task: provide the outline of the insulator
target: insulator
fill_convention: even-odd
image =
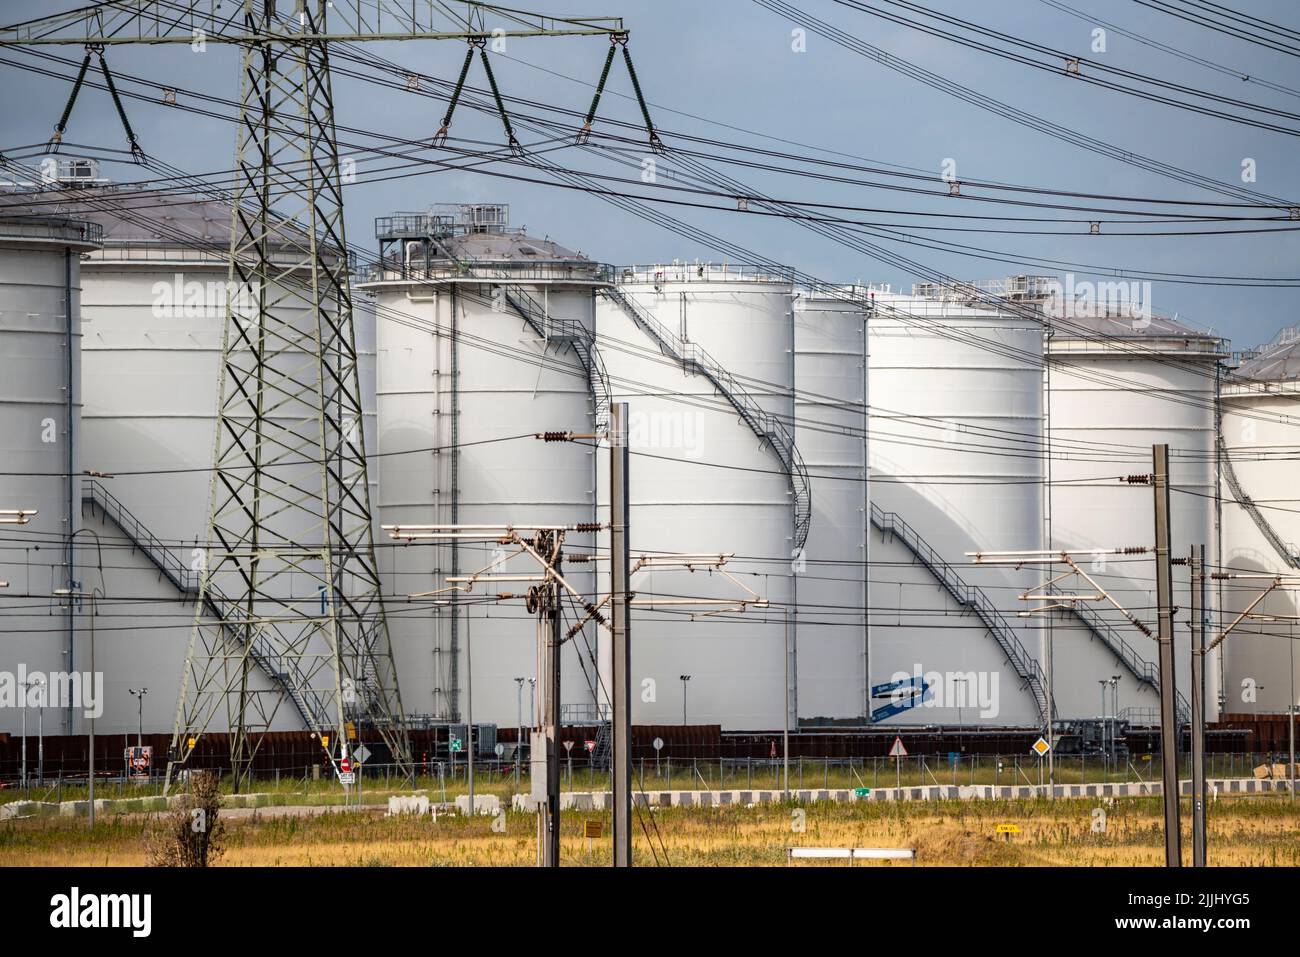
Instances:
[[[596,532],[601,530],[601,524],[594,522],[589,522],[585,523],[576,523],[575,530],[579,532]]]
[[[558,442],[569,441],[570,433],[558,431],[547,431],[540,434],[544,442]]]

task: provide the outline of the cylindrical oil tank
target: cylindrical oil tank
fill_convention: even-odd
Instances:
[[[603,296],[597,304],[597,344],[609,373],[613,398],[629,403],[630,487],[630,548],[635,569],[640,555],[727,553],[733,556],[720,571],[644,568],[631,578],[637,601],[632,617],[633,720],[640,724],[685,723],[749,729],[781,728],[786,712],[786,681],[793,682],[797,661],[787,671],[784,648],[797,648],[793,579],[793,508],[790,478],[768,439],[757,436],[750,420],[789,430],[793,417],[793,360],[792,279],[778,272],[719,264],[679,262],[617,269],[618,289],[631,308]],[[603,506],[609,502],[603,461],[598,487]],[[758,596],[770,604],[765,608],[729,604]],[[794,710],[797,689],[790,687],[789,707]]]
[[[1082,303],[1072,299],[1049,305],[1051,330],[1047,390],[1051,459],[1050,548],[1070,551],[1094,579],[1117,602],[1154,630],[1156,622],[1155,567],[1151,555],[1107,556],[1107,549],[1151,546],[1155,539],[1153,489],[1120,481],[1123,476],[1151,474],[1154,444],[1169,445],[1171,547],[1175,557],[1187,557],[1193,546],[1204,544],[1212,562],[1216,551],[1216,399],[1221,338],[1127,304]],[[1132,669],[1097,630],[1070,613],[1052,617],[1058,710],[1064,717],[1114,716],[1117,692],[1119,716],[1139,725],[1157,720],[1158,690],[1136,673],[1159,661],[1156,641],[1144,635],[1107,602],[1090,601],[1086,610],[1110,625],[1135,654],[1140,666]],[[1183,700],[1190,701],[1190,632],[1185,614],[1175,618],[1176,689]],[[1189,605],[1187,569],[1174,569],[1175,605]],[[1217,669],[1207,667],[1207,714],[1213,718]],[[1088,583],[1069,579],[1060,588],[1093,593]],[[1100,682],[1117,679],[1104,697]]]
[[[1231,574],[1300,576],[1300,517],[1295,507],[1296,456],[1300,443],[1300,325],[1284,329],[1274,340],[1243,361],[1222,386],[1222,563]],[[1289,703],[1296,703],[1300,677],[1300,654],[1296,654],[1296,639],[1300,639],[1300,607],[1294,586],[1273,589],[1254,609],[1261,617],[1245,620],[1222,644],[1222,701],[1225,714],[1285,713]],[[1263,578],[1241,578],[1216,581],[1225,622],[1234,621],[1271,583]]]
[[[862,718],[868,709],[867,644],[867,520],[866,349],[867,313],[865,288],[847,287],[836,291],[799,289],[794,300],[795,387],[795,438],[811,480],[812,518],[798,581],[798,697],[801,723]]]
[[[69,598],[56,595],[57,590],[96,586],[92,542],[80,534],[81,411],[81,256],[100,245],[99,225],[64,215],[18,215],[11,209],[0,215],[0,456],[6,464],[0,475],[0,576],[0,618],[3,622],[0,668],[22,681],[48,682],[50,672],[89,672],[89,662],[80,659],[76,632],[84,622]],[[82,712],[50,698],[46,720],[61,719],[65,733],[71,730],[67,722]],[[0,708],[0,731],[18,734],[26,709]]]
[[[453,206],[383,217],[376,223],[382,262],[361,287],[374,296],[377,328],[378,492],[376,502],[381,524],[571,524],[594,522],[594,451],[589,443],[538,442],[533,434],[568,431],[591,434],[595,427],[595,391],[584,360],[593,333],[595,288],[607,281],[608,269],[552,242],[509,227],[505,206]],[[385,537],[380,543],[380,570],[385,593],[392,595],[388,619],[407,714],[435,721],[466,720],[472,700],[474,722],[533,725],[526,709],[543,698],[528,682],[537,676],[537,623],[522,601],[528,582],[479,583],[464,592],[447,578],[482,573],[515,576],[541,575],[541,566],[514,546],[474,541],[398,544]],[[561,700],[570,722],[594,714],[596,679],[595,625],[588,625],[564,645]],[[565,580],[585,596],[595,588],[591,564],[567,566]],[[565,549],[572,554],[592,554],[593,534],[569,532]],[[565,630],[575,621],[566,610]]]
[[[883,287],[873,291],[874,309],[868,324],[871,489],[870,677],[877,689],[912,679],[932,687],[925,701],[902,695],[898,703],[915,705],[880,717],[893,723],[1031,725],[1040,721],[1040,705],[1025,678],[1042,658],[1037,622],[1016,617],[1023,606],[1017,596],[1038,580],[1036,572],[971,564],[969,551],[1039,549],[1043,534],[1043,323],[1022,310],[998,310],[960,289],[926,287],[906,296]],[[1001,619],[996,633],[971,608],[975,601],[985,601],[989,620]],[[997,636],[1016,648],[1020,667],[1013,665]],[[889,695],[874,699],[875,710],[889,709],[895,699]]]
[[[152,691],[143,700],[145,726],[170,729],[194,616],[194,590],[207,537],[223,331],[228,307],[248,307],[253,293],[229,282],[230,204],[201,196],[103,185],[6,197],[7,203],[38,205],[94,222],[104,235],[103,247],[82,258],[81,427],[76,443],[82,469],[91,473],[80,481],[78,515],[88,530],[76,540],[78,556],[104,553],[103,571],[90,575],[114,607],[116,621],[97,630],[97,663],[104,674],[106,703],[97,725],[107,733],[137,728],[137,703],[127,689],[146,685]],[[354,326],[362,374],[373,361],[373,331],[367,332],[363,310]],[[301,719],[291,707],[279,708],[275,729],[302,728]],[[373,446],[373,373],[370,397],[363,396],[368,445]],[[255,671],[251,678],[255,690],[270,690],[269,678]],[[86,635],[79,629],[77,657],[86,658]],[[282,249],[285,264],[301,260],[297,251]],[[223,708],[209,730],[224,731]],[[279,416],[296,414],[282,405]]]

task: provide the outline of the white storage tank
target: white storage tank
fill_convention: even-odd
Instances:
[[[7,197],[0,215],[0,457],[6,464],[0,476],[0,510],[31,512],[25,524],[0,524],[0,582],[0,614],[5,638],[0,649],[0,670],[44,677],[54,671],[90,671],[88,661],[82,659],[76,632],[85,626],[84,615],[72,610],[68,599],[55,596],[55,590],[98,586],[89,537],[80,534],[81,346],[81,256],[101,243],[99,225],[64,215],[21,215]],[[47,730],[68,732],[72,709],[55,707],[45,713]],[[22,708],[0,708],[0,731],[18,734],[24,717]],[[27,715],[34,728],[36,713]]]
[[[1300,443],[1300,325],[1283,329],[1271,343],[1255,351],[1222,384],[1222,565],[1231,573],[1300,576],[1300,516],[1296,510],[1296,450]],[[1221,644],[1223,676],[1222,693],[1225,714],[1284,713],[1300,685],[1300,655],[1295,654],[1300,610],[1295,587],[1274,590],[1254,610],[1269,618],[1247,620]],[[1241,580],[1216,582],[1225,623],[1234,620],[1268,584],[1267,580]]]
[[[61,183],[38,194],[10,194],[5,203],[52,209],[93,222],[104,234],[104,245],[82,259],[81,424],[76,444],[81,468],[96,473],[79,481],[78,516],[88,530],[77,538],[77,555],[105,554],[104,573],[91,575],[114,607],[115,621],[98,629],[96,660],[105,677],[105,709],[97,725],[108,734],[138,727],[137,702],[127,689],[146,685],[152,691],[143,701],[145,727],[170,730],[192,625],[201,546],[206,543],[223,331],[228,303],[251,305],[251,290],[243,293],[227,280],[231,209],[228,203],[200,196],[113,186],[99,179],[92,188],[67,188]],[[287,705],[277,713],[276,729],[301,729],[302,719]],[[367,334],[362,313],[356,332],[364,379]],[[273,686],[257,671],[251,678],[257,691]],[[86,658],[85,636],[79,632],[77,656]],[[362,406],[373,416],[373,386]],[[300,255],[287,249],[285,262],[298,262]],[[223,731],[224,712],[209,730]]]
[[[1025,311],[992,309],[974,287],[924,286],[905,296],[886,287],[873,290],[875,308],[869,323],[870,442],[872,531],[870,676],[875,687],[910,678],[933,686],[932,698],[883,719],[908,724],[1038,725],[1047,704],[1038,621],[1017,618],[1019,592],[1038,581],[1037,571],[970,565],[969,551],[1041,548],[1043,532],[1043,323]],[[874,707],[889,707],[890,697],[877,697]]]
[[[784,724],[787,673],[791,682],[790,709],[796,710],[795,668],[785,669],[787,611],[791,649],[797,647],[797,621],[792,612],[794,550],[799,543],[798,515],[810,502],[806,488],[794,496],[784,455],[792,454],[794,344],[791,277],[767,270],[698,262],[619,267],[616,299],[602,296],[597,307],[597,343],[610,377],[613,400],[629,403],[630,485],[631,506],[629,544],[632,556],[661,553],[732,553],[735,557],[725,568],[740,584],[716,572],[663,569],[639,573],[631,581],[640,598],[727,600],[762,596],[771,606],[738,611],[728,606],[637,606],[632,621],[633,722],[715,724],[734,729],[775,729]],[[603,505],[609,502],[603,460],[599,488]]]
[[[594,451],[588,444],[536,442],[534,432],[594,432],[598,404],[607,405],[600,378],[587,376],[596,292],[609,270],[553,242],[510,227],[505,205],[434,206],[428,212],[395,214],[377,221],[382,263],[359,288],[373,295],[377,314],[378,444],[376,508],[380,524],[589,523],[595,521]],[[469,594],[390,602],[388,621],[407,714],[434,720],[465,720],[468,701],[465,653],[467,634],[473,643],[473,720],[513,726],[529,703],[528,689],[516,680],[536,677],[536,622],[518,599],[496,602],[497,592],[524,593],[527,583],[479,585]],[[385,536],[378,547],[385,594],[402,596],[444,589],[450,575],[474,573],[496,562],[495,574],[528,575],[541,573],[532,558],[474,542],[395,544]],[[564,647],[561,698],[569,721],[594,714],[596,679],[594,625]],[[568,565],[566,578],[586,595],[595,588],[591,565]],[[570,532],[565,542],[568,552],[591,554],[594,535]],[[443,599],[460,601],[457,607],[436,603]]]
[[[1174,557],[1187,557],[1193,545],[1204,544],[1212,561],[1217,549],[1214,508],[1217,493],[1215,419],[1218,368],[1224,345],[1220,337],[1126,304],[1059,300],[1045,303],[1052,327],[1048,383],[1051,466],[1051,513],[1049,547],[1066,549],[1087,560],[1087,568],[1118,602],[1154,629],[1156,618],[1154,563],[1151,557],[1107,557],[1093,552],[1122,547],[1150,547],[1154,540],[1153,489],[1120,481],[1121,476],[1151,474],[1153,444],[1170,445],[1171,540]],[[1085,607],[1128,644],[1131,655],[1073,615],[1053,618],[1059,712],[1066,717],[1098,717],[1103,706],[1099,683],[1118,674],[1119,712],[1135,724],[1153,723],[1158,718],[1159,696],[1154,682],[1141,680],[1138,673],[1158,662],[1158,647],[1106,604],[1090,602]],[[1175,621],[1176,686],[1181,711],[1186,714],[1190,677],[1190,635],[1185,614]],[[1188,606],[1187,569],[1174,568],[1175,604]],[[1207,714],[1213,719],[1217,668],[1207,668]]]
[[[867,536],[868,512],[866,406],[867,291],[864,286],[833,290],[798,289],[794,301],[795,381],[795,439],[810,476],[812,512],[802,571],[798,577],[799,619],[797,657],[801,721],[862,719],[869,708],[867,665]]]

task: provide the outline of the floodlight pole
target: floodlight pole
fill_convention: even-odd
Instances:
[[[1177,765],[1178,731],[1175,704],[1174,637],[1173,631],[1172,564],[1170,538],[1169,445],[1157,444],[1153,446],[1153,471],[1157,600],[1158,610],[1159,679],[1161,706],[1161,735],[1166,867],[1181,867],[1180,818]]]

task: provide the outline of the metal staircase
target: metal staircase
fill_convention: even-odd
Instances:
[[[1147,685],[1158,694],[1160,689],[1158,671],[1155,665],[1143,658],[1125,639],[1116,627],[1109,621],[1082,601],[1071,604],[1071,611],[1115,656],[1126,669],[1139,681]],[[1190,723],[1190,705],[1182,692],[1176,691],[1176,707],[1179,722]],[[1058,589],[1052,588],[1050,592],[1061,594]]]
[[[98,481],[88,480],[82,483],[82,501],[119,529],[126,537],[158,570],[185,599],[195,600],[200,594],[200,573],[191,569]],[[327,726],[333,724],[316,692],[312,691],[296,660],[288,660],[277,654],[265,640],[259,637],[248,648],[249,657],[288,696],[307,728]],[[223,624],[234,640],[239,641],[252,630],[245,624],[246,617],[241,609],[210,586],[203,593],[205,612]]]
[[[443,257],[455,266],[458,273],[467,276],[483,275],[484,283],[499,288],[505,301],[544,342],[555,342],[570,345],[584,369],[593,403],[594,432],[602,432],[608,427],[611,399],[608,375],[594,343],[594,333],[579,322],[552,318],[545,307],[520,284],[502,281],[487,274],[491,264],[483,264],[457,256],[444,236],[428,229],[428,239]]]
[[[612,727],[610,722],[606,721],[597,726],[596,743],[590,757],[591,766],[598,770],[605,770],[609,769],[612,752]]]
[[[1048,703],[1046,679],[1037,660],[1028,653],[1010,625],[994,603],[981,588],[968,584],[951,565],[896,513],[883,511],[874,501],[870,506],[871,525],[883,533],[888,533],[903,543],[916,558],[936,578],[958,605],[971,610],[990,633],[1022,681],[1022,686],[1030,691],[1038,709],[1041,725],[1046,726],[1048,722]]]
[[[549,315],[544,306],[523,287],[517,284],[497,283],[507,303],[547,342],[560,342],[572,347],[584,369],[593,401],[594,419],[594,431],[602,432],[608,427],[610,412],[611,397],[608,376],[594,342],[594,333],[577,321],[569,320],[556,320]]]
[[[1300,547],[1293,543],[1284,542],[1253,501],[1244,491],[1237,478],[1227,447],[1220,430],[1218,445],[1223,466],[1223,474],[1235,501],[1248,513],[1259,530],[1289,568],[1300,568]]]
[[[794,506],[794,549],[802,549],[806,543],[811,521],[811,491],[807,470],[797,450],[791,430],[776,416],[762,408],[756,400],[744,390],[737,379],[699,345],[682,339],[615,286],[601,288],[600,293],[624,311],[634,323],[655,341],[662,353],[675,359],[687,373],[703,375],[732,406],[754,433],[774,451],[790,480]]]

